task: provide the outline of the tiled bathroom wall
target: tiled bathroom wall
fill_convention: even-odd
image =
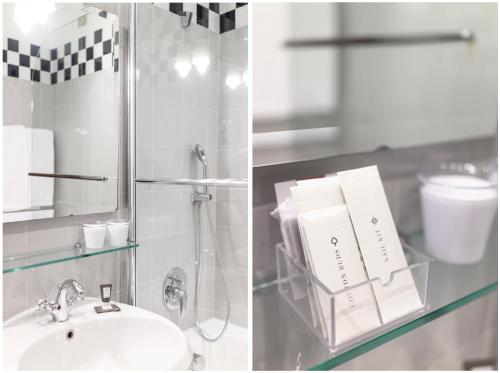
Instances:
[[[3,48],[3,75],[28,81],[38,82],[44,84],[55,84],[74,79],[110,68],[118,72],[119,62],[119,39],[118,24],[116,15],[92,7],[87,9],[88,16],[76,20],[54,30],[40,43],[27,39],[25,35],[13,35],[8,32],[4,33]]]
[[[99,283],[113,283],[113,300],[129,301],[128,277],[129,269],[127,252],[103,255],[3,275],[3,292],[4,296],[3,309],[3,318],[6,319],[24,309],[34,306],[36,298],[43,296],[45,290],[49,290],[50,296],[54,297],[54,287],[68,278],[73,278],[81,282],[86,289],[88,296],[99,297]],[[40,250],[73,246],[76,242],[82,239],[80,223],[87,220],[104,220],[117,216],[126,218],[128,214],[126,197],[127,189],[127,177],[126,94],[125,84],[120,84],[119,119],[118,117],[119,129],[116,139],[119,143],[118,164],[119,183],[118,188],[118,210],[114,213],[78,216],[10,223],[3,223],[3,256],[19,255]],[[10,94],[18,97],[3,96],[4,118],[9,118],[17,124],[22,124],[29,127],[35,126],[39,114],[32,111],[31,103],[36,92],[31,89],[40,83],[24,82],[28,84],[8,90]],[[127,35],[129,4],[93,4],[98,7],[118,15],[120,20],[120,35]],[[126,61],[126,37],[123,37],[120,60]],[[125,69],[120,69],[121,81],[125,82]],[[17,105],[9,105],[9,99],[16,98]],[[10,86],[6,82],[10,78],[4,78],[4,89]]]
[[[234,177],[246,177],[246,118],[247,86],[243,79],[246,62],[246,26],[221,34],[204,24],[196,12],[200,7],[193,3],[184,3],[182,10],[194,12],[190,25],[182,29],[179,4],[139,4],[137,10],[137,123],[136,127],[137,155],[137,178],[202,178],[202,165],[193,152],[195,144],[202,144],[206,150],[209,166],[209,176],[213,178]],[[194,310],[195,258],[193,214],[194,209],[190,199],[191,188],[162,185],[152,186],[138,183],[137,188],[137,239],[142,247],[137,252],[137,295],[138,305],[168,317],[185,329],[194,326]],[[217,232],[217,239],[224,256],[224,267],[227,271],[231,301],[234,309],[232,322],[246,326],[246,264],[242,260],[246,260],[246,191],[221,188],[209,188],[215,199],[208,204],[213,227]],[[215,265],[214,250],[204,204],[201,211],[203,228],[202,249],[202,271],[200,311],[200,321],[219,315],[217,311],[219,306],[225,307],[225,298],[221,294],[220,271]],[[163,303],[162,288],[166,273],[177,265],[187,272],[188,300],[186,313],[181,321],[178,310],[168,310]]]

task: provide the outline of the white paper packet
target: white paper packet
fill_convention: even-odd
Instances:
[[[337,172],[340,184],[347,206],[369,278],[380,278],[382,283],[374,282],[373,287],[383,322],[387,323],[421,308],[422,304],[411,273],[407,271],[400,272],[392,283],[383,286],[389,279],[392,272],[408,266],[380,177],[377,166],[370,166],[352,170]]]
[[[346,203],[343,198],[338,179],[334,177],[329,179],[321,178],[297,181],[298,185],[290,187],[291,194],[293,203],[295,207],[297,214],[335,206]],[[328,331],[324,315],[319,305],[318,292],[316,286],[312,286],[312,294],[310,294],[310,302],[313,321],[314,325],[320,324],[324,338],[328,338]],[[302,228],[299,223],[299,228],[303,249],[306,266],[314,273],[313,265],[310,259],[309,252]]]
[[[367,277],[358,247],[346,205],[337,206],[298,214],[298,218],[309,259],[314,274],[332,293],[367,281]],[[315,293],[323,317],[328,339],[330,343],[340,344],[380,326],[376,303],[371,287],[368,283],[367,285],[353,288],[353,289],[335,297],[333,310],[330,295],[318,286]],[[334,317],[330,314],[335,311]]]

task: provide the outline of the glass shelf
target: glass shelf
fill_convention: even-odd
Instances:
[[[461,307],[497,289],[497,268],[498,242],[496,229],[493,229],[485,255],[480,263],[459,266],[433,261],[430,272],[428,295],[430,307],[426,312],[413,319],[386,331],[382,334],[367,339],[337,354],[333,354],[325,347],[280,294],[276,282],[262,285],[255,289],[253,298],[254,360],[253,368],[257,370],[330,370],[377,347],[382,345]],[[420,234],[407,238],[408,242],[419,251],[425,252],[423,238]]]
[[[130,241],[127,246],[117,247],[106,245],[101,249],[73,248],[75,247],[46,250],[33,252],[27,255],[9,257],[3,258],[3,273],[5,274],[39,267],[63,262],[73,260],[120,251],[127,250],[133,248],[137,248],[139,245]]]

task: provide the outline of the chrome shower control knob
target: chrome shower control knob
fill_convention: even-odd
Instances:
[[[182,319],[184,315],[187,302],[187,281],[185,272],[180,268],[176,267],[169,271],[166,276],[164,281],[163,288],[163,300],[165,305],[168,309],[173,310],[179,309],[180,318]]]

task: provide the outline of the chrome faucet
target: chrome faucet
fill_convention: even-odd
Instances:
[[[72,279],[68,279],[58,286],[58,292],[55,301],[52,303],[47,300],[48,294],[46,293],[44,299],[38,299],[37,302],[38,310],[47,309],[52,316],[54,322],[61,322],[65,321],[69,318],[70,310],[74,303],[79,300],[83,300],[85,297],[85,290],[81,284],[77,281]],[[72,289],[74,294],[68,298],[68,289]]]

